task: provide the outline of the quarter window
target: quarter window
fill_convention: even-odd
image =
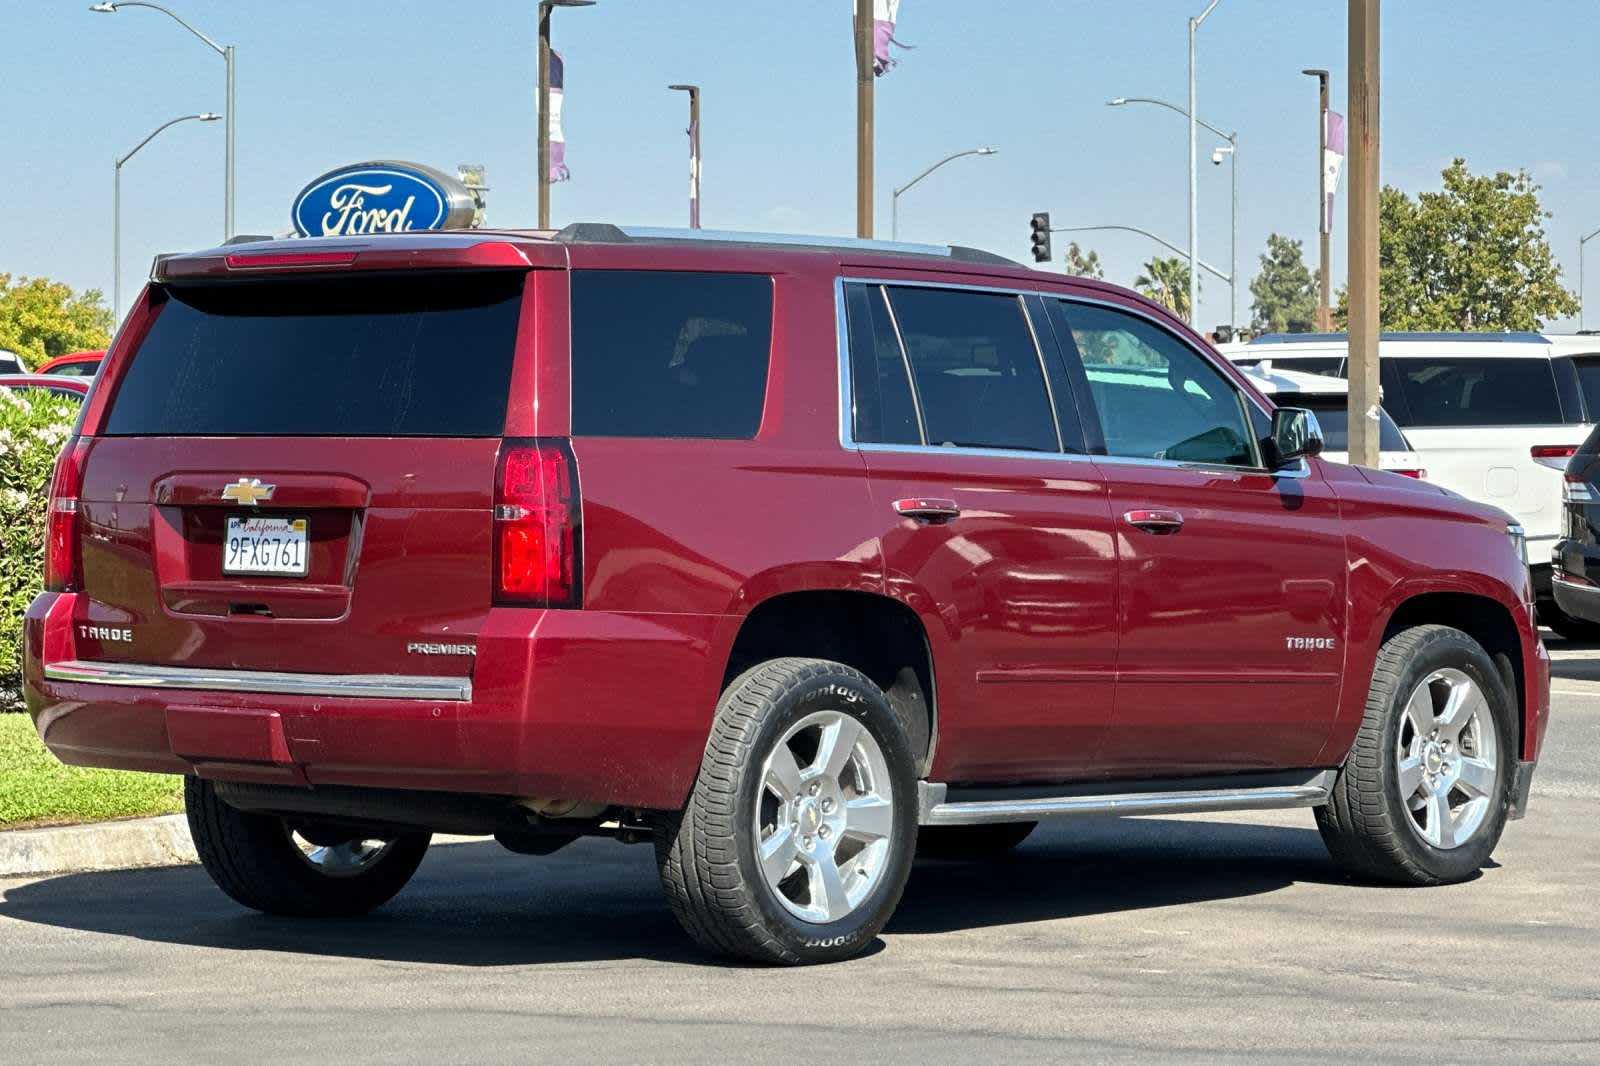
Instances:
[[[1180,340],[1141,318],[1105,307],[1063,301],[1063,308],[1089,384],[1109,456],[1246,466],[1259,466],[1241,394],[1218,369]]]
[[[890,287],[886,289],[913,376],[928,445],[1057,452],[1061,447],[1038,352],[1020,300],[1016,295],[939,289]]]
[[[574,435],[630,437],[753,439],[760,425],[766,387],[772,326],[773,282],[763,275],[678,272],[574,270],[571,282],[572,422]]]

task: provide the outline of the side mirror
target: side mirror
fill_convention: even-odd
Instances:
[[[1271,439],[1272,449],[1271,464],[1274,469],[1279,469],[1292,465],[1301,459],[1318,455],[1323,451],[1324,441],[1317,419],[1311,411],[1302,408],[1280,407],[1273,414]]]

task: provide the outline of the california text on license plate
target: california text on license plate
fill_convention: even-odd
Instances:
[[[222,568],[224,573],[306,575],[308,571],[308,520],[303,518],[253,517],[244,518],[229,516],[226,523]]]

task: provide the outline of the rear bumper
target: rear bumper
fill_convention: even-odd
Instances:
[[[1600,587],[1592,583],[1600,573],[1600,553],[1592,546],[1567,538],[1557,543],[1553,550],[1554,563],[1551,584],[1554,599],[1558,607],[1570,617],[1588,622],[1600,622]]]
[[[43,741],[64,763],[176,773],[240,782],[437,790],[560,799],[651,809],[680,807],[698,769],[736,619],[698,615],[627,615],[603,612],[495,609],[479,634],[471,678],[298,674],[80,661],[71,639],[75,613],[88,607],[82,595],[45,593],[29,609],[25,624],[24,693]]]

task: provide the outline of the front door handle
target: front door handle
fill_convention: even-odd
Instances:
[[[894,501],[893,506],[898,515],[921,521],[937,522],[952,519],[960,515],[961,510],[954,500],[930,498],[908,498]]]
[[[1145,532],[1157,535],[1172,535],[1181,531],[1185,520],[1179,512],[1168,510],[1130,510],[1124,514],[1123,518],[1126,523]]]

